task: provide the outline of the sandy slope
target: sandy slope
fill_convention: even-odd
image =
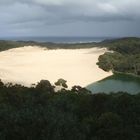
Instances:
[[[70,87],[74,85],[78,85],[85,86],[91,83],[102,79],[106,77],[111,75],[113,73],[109,73],[102,71],[104,70],[99,69],[96,63],[98,60],[99,55],[103,54],[106,50],[104,49],[96,49],[98,48],[87,49],[65,50],[66,49],[52,50],[45,50],[36,46],[24,46],[26,47],[12,49],[7,51],[1,52],[0,53],[0,77],[3,81],[7,82],[11,82],[23,84],[27,86],[28,86],[41,80],[42,79],[47,79],[51,82],[53,83],[58,80],[56,79],[62,78],[67,80]]]

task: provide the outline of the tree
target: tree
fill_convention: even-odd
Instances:
[[[66,85],[67,81],[63,79],[58,79],[57,83],[56,81],[55,84],[56,86],[60,86],[64,88],[68,88],[68,87],[67,83]]]
[[[0,78],[0,88],[4,86],[4,84],[1,80]]]
[[[122,133],[124,133],[121,131],[124,131],[120,128],[122,128],[122,120],[120,116],[118,114],[110,112],[105,112],[107,113],[103,113],[98,119],[98,128],[97,133],[99,138],[100,136],[100,139],[105,140],[113,139],[117,140],[121,140],[123,137]]]
[[[48,80],[42,80],[37,84],[36,89],[38,92],[43,93],[45,92],[46,94],[46,92],[50,94],[53,93],[54,93],[54,88]]]
[[[80,86],[73,86],[71,90],[72,91],[77,94],[80,94],[91,93],[90,91],[85,88],[83,88]]]

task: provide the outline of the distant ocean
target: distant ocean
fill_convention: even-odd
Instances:
[[[0,38],[0,40],[6,40],[21,41],[30,41],[45,42],[60,43],[85,43],[96,42],[100,42],[106,39],[113,39],[109,37],[2,37],[4,38]]]

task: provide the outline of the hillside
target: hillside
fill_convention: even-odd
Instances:
[[[89,48],[95,47],[97,46],[96,44],[98,43],[81,43],[71,44],[59,43],[43,42],[27,41],[12,41],[0,40],[0,51],[2,51],[14,48],[26,46],[36,46],[45,47],[49,49],[74,49]]]
[[[99,58],[99,62],[97,63],[99,66],[101,68],[106,71],[110,71],[111,70],[115,72],[121,72],[128,73],[136,75],[140,75],[140,38],[123,38],[121,39],[111,40],[107,40],[100,43],[100,44],[102,47],[106,47],[113,52],[108,52],[103,55],[102,54]]]

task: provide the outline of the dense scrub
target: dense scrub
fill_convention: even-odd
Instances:
[[[9,84],[5,85],[0,81],[0,140],[133,140],[140,140],[140,94],[134,95],[130,95],[126,93],[122,93],[112,94],[107,95],[103,93],[97,94],[92,94],[85,89],[78,86],[74,86],[71,90],[62,89],[62,90],[54,93],[54,87],[48,82],[50,81],[43,80],[35,87],[28,88],[20,85],[15,85]]]
[[[12,41],[0,40],[0,51],[4,51],[9,49],[21,47],[28,46],[37,46],[44,47],[50,49],[74,49],[89,48],[95,47],[97,46],[96,44],[98,43],[79,43],[71,44],[59,43],[43,42],[27,41]]]
[[[109,50],[113,50],[115,52],[111,53],[113,52],[104,53],[106,54],[100,56],[99,58],[99,62],[97,63],[99,66],[101,68],[106,71],[112,70],[115,71],[120,72],[129,73],[137,75],[140,75],[140,39],[138,38],[123,38],[125,39],[121,39],[109,41],[104,42],[102,45],[106,46]]]
[[[140,38],[130,37],[126,38],[122,38],[118,39],[106,40],[100,43],[98,43],[102,46],[104,46],[111,50],[113,50],[122,54],[136,54],[140,53]]]

